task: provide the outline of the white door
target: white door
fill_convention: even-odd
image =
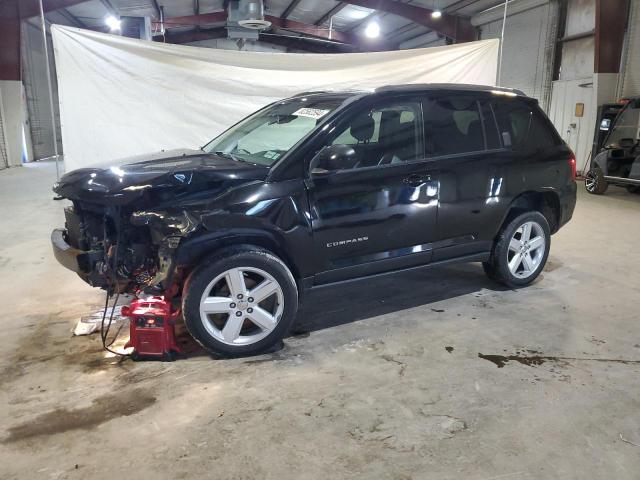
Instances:
[[[597,109],[594,100],[593,78],[572,80],[559,80],[553,82],[551,103],[549,117],[560,134],[576,155],[578,171],[583,172],[587,169],[589,164],[593,140]]]

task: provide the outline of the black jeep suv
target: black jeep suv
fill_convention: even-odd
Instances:
[[[66,209],[66,228],[51,233],[56,258],[92,285],[114,292],[163,295],[181,307],[188,330],[206,349],[227,355],[250,354],[267,348],[283,337],[294,322],[301,292],[309,288],[408,269],[454,262],[482,262],[488,277],[512,287],[528,285],[540,274],[549,254],[550,236],[571,218],[576,201],[575,158],[536,103],[518,91],[491,87],[434,84],[386,87],[370,92],[311,92],[273,103],[238,123],[198,151],[174,151],[108,168],[85,168],[67,173],[53,190],[74,204]]]

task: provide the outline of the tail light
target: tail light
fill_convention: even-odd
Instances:
[[[572,153],[568,161],[571,170],[572,178],[575,182],[577,175],[577,163],[575,155]]]

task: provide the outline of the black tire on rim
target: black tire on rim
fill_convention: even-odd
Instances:
[[[596,167],[588,171],[585,177],[585,187],[588,193],[599,195],[605,193],[608,187],[608,183],[604,177],[604,175],[601,169]]]
[[[182,301],[182,308],[186,327],[195,340],[211,352],[225,356],[240,356],[257,354],[270,348],[282,339],[288,332],[295,319],[298,306],[298,293],[295,280],[285,263],[271,253],[256,247],[247,246],[226,251],[196,268],[185,282]]]
[[[513,288],[529,285],[538,277],[547,261],[550,247],[550,230],[548,222],[542,214],[536,211],[532,211],[521,214],[514,218],[505,225],[495,241],[489,261],[482,264],[485,272],[490,279]]]

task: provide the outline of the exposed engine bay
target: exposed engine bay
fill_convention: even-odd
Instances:
[[[85,280],[93,286],[120,293],[133,293],[155,287],[155,291],[167,285],[160,285],[167,275],[157,277],[163,265],[159,252],[167,247],[161,236],[155,231],[145,226],[132,226],[129,221],[132,212],[123,207],[108,207],[75,201],[72,206],[65,209],[66,242],[73,247],[86,252],[78,258],[82,274],[86,275]]]

